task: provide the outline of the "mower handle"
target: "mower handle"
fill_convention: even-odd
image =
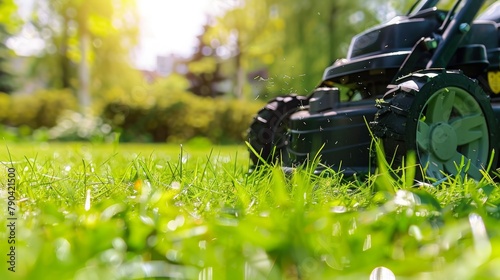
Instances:
[[[463,2],[463,6],[456,14],[451,17],[451,21],[448,23],[440,40],[438,40],[438,44],[430,60],[427,65],[426,69],[435,68],[444,68],[446,67],[458,48],[462,40],[470,29],[471,24],[486,0],[464,0],[462,1],[458,0],[454,8],[455,10],[460,2]]]
[[[438,0],[417,0],[412,6],[409,11],[407,15],[408,16],[414,15],[415,14],[423,10],[425,10],[434,7],[440,1]]]

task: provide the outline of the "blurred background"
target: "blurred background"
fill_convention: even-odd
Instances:
[[[138,142],[174,142],[197,141],[220,144],[231,143],[243,143],[245,131],[252,117],[265,102],[274,96],[291,93],[306,95],[320,82],[324,69],[339,58],[345,57],[352,36],[375,25],[407,11],[414,1],[360,0],[187,0],[178,1],[165,0],[0,0],[0,135],[7,140],[72,141],[76,140]]]

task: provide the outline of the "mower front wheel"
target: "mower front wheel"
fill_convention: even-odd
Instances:
[[[289,117],[303,106],[307,105],[308,101],[307,97],[293,94],[275,98],[270,101],[258,112],[250,126],[247,133],[247,138],[248,142],[251,147],[250,152],[251,170],[263,164],[262,160],[270,165],[287,159],[286,147],[289,142],[289,136],[287,132]]]
[[[466,175],[478,180],[482,177],[481,169],[485,169],[491,160],[496,163],[496,159],[492,157],[494,149],[497,154],[499,135],[495,117],[487,95],[475,81],[458,72],[432,72],[428,71],[414,74],[401,79],[395,87],[384,96],[384,100],[378,103],[379,109],[375,117],[372,128],[376,136],[382,138],[386,159],[391,162],[393,167],[401,167],[405,156],[410,151],[415,151],[418,162],[424,171],[423,177],[441,179],[449,175]]]

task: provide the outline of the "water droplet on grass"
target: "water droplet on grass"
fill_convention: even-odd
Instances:
[[[368,234],[365,239],[363,247],[363,251],[369,250],[370,249],[372,245],[371,236],[372,235]]]
[[[181,188],[181,184],[178,182],[172,182],[171,187],[171,188],[175,190],[179,190]]]
[[[88,211],[90,209],[91,203],[91,194],[90,189],[87,189],[86,194],[86,198],[84,207],[85,211]]]
[[[333,206],[330,211],[333,213],[345,213],[347,210],[348,209],[344,206]]]
[[[70,256],[71,246],[71,245],[66,239],[62,238],[58,238],[55,242],[56,252],[56,257],[61,261],[67,261]]]
[[[472,232],[474,243],[475,250],[479,257],[486,259],[490,256],[492,249],[491,245],[486,229],[484,222],[481,216],[475,213],[469,214],[469,221]]]
[[[393,272],[389,269],[385,267],[378,267],[374,269],[370,275],[370,280],[395,280],[396,278]]]

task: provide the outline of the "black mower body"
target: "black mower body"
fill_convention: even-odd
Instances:
[[[438,0],[417,1],[413,9],[407,15],[397,17],[386,23],[361,33],[352,39],[346,58],[338,60],[325,70],[321,83],[301,104],[295,111],[286,116],[287,141],[283,142],[283,151],[280,159],[283,168],[294,168],[316,158],[320,158],[319,172],[326,167],[342,171],[348,175],[373,171],[375,167],[372,152],[373,136],[370,131],[369,124],[377,113],[376,100],[383,97],[400,78],[422,70],[449,71],[457,71],[475,80],[489,97],[496,120],[497,130],[500,125],[500,39],[500,3],[495,3],[481,15],[476,16],[484,2],[480,0],[457,1],[455,9],[447,12],[436,7]]]

